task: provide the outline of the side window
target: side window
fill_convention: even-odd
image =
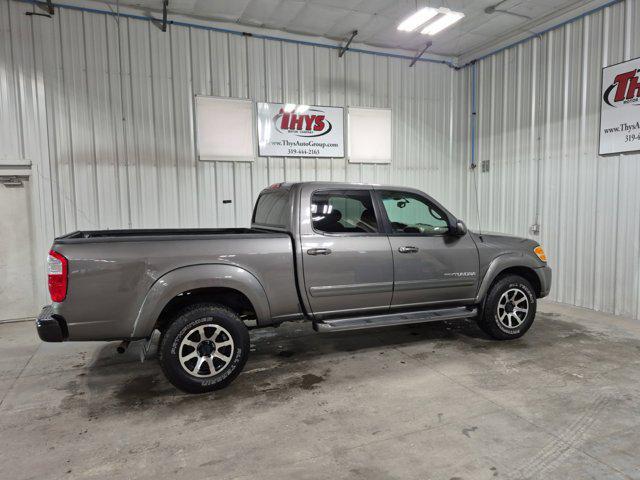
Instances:
[[[370,192],[359,190],[351,191],[321,191],[313,193],[311,201],[311,213],[314,230],[329,233],[373,233],[378,232],[378,224],[375,214]]]
[[[432,235],[446,234],[449,228],[446,214],[434,205],[431,204],[421,197],[405,192],[393,192],[387,191],[382,193],[382,201],[390,222],[393,229],[394,233],[408,233]]]

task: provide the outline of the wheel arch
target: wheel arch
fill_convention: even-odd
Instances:
[[[512,266],[504,269],[496,276],[492,282],[491,286],[504,277],[510,275],[516,275],[521,277],[525,279],[530,282],[534,290],[534,294],[538,297],[541,292],[541,283],[538,276],[532,268],[523,266]]]
[[[475,301],[479,304],[483,302],[489,290],[498,280],[506,275],[513,274],[518,275],[529,281],[534,289],[534,293],[538,298],[542,292],[542,287],[541,282],[536,271],[537,265],[534,260],[519,254],[505,254],[494,259],[487,270],[480,285]]]
[[[256,277],[246,270],[236,266],[220,264],[206,264],[178,268],[158,278],[146,295],[134,324],[131,338],[147,338],[157,326],[165,326],[171,314],[181,307],[198,302],[213,302],[222,304],[241,314],[245,312],[254,315],[259,325],[268,324],[270,319],[270,307],[266,292]]]
[[[182,292],[173,297],[164,307],[157,319],[154,327],[160,330],[164,330],[179,311],[190,305],[201,303],[213,303],[226,306],[242,318],[255,319],[257,315],[254,306],[249,298],[243,293],[237,289],[225,287],[203,287]]]

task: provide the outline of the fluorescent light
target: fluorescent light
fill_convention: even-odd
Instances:
[[[296,107],[296,104],[287,103],[284,107],[284,111],[287,113],[290,113],[294,111]]]
[[[435,35],[445,29],[454,24],[460,20],[465,16],[464,13],[452,11],[444,8],[439,11],[444,15],[439,18],[425,27],[421,32],[422,34],[431,35]]]
[[[422,9],[417,11],[400,23],[397,28],[397,30],[410,32],[421,26],[434,17],[439,13],[437,9],[426,7]]]
[[[296,114],[301,114],[305,112],[309,109],[309,106],[307,105],[298,105],[295,111]]]

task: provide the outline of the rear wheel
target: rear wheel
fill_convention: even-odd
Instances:
[[[249,336],[247,328],[235,312],[222,305],[210,303],[202,303],[187,307],[178,313],[163,335],[159,351],[160,365],[166,377],[174,386],[188,393],[203,393],[223,388],[233,381],[242,370],[248,357],[249,347]]]
[[[516,275],[508,275],[497,280],[488,292],[482,313],[478,320],[478,324],[483,331],[495,339],[506,340],[519,338],[526,333],[533,323],[536,312],[536,298],[530,282],[524,278]]]

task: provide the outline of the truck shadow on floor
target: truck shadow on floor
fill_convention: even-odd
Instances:
[[[80,389],[87,392],[83,399],[87,415],[93,417],[144,410],[145,414],[166,415],[169,408],[172,415],[188,410],[193,418],[193,406],[202,405],[201,415],[210,416],[258,406],[277,405],[294,400],[304,394],[316,394],[324,388],[340,389],[357,381],[374,382],[388,375],[403,374],[412,368],[411,375],[459,363],[470,368],[494,368],[497,355],[503,363],[511,363],[513,368],[541,367],[557,368],[558,352],[597,350],[601,334],[575,324],[540,314],[533,328],[522,339],[506,342],[493,341],[481,332],[473,321],[455,321],[330,334],[316,334],[307,323],[290,323],[275,329],[256,330],[251,332],[251,354],[243,373],[227,388],[210,394],[190,395],[180,392],[165,380],[154,354],[141,365],[136,346],[132,345],[125,355],[117,355],[114,342],[98,350],[82,376]],[[638,356],[637,340],[634,344],[623,347]]]

